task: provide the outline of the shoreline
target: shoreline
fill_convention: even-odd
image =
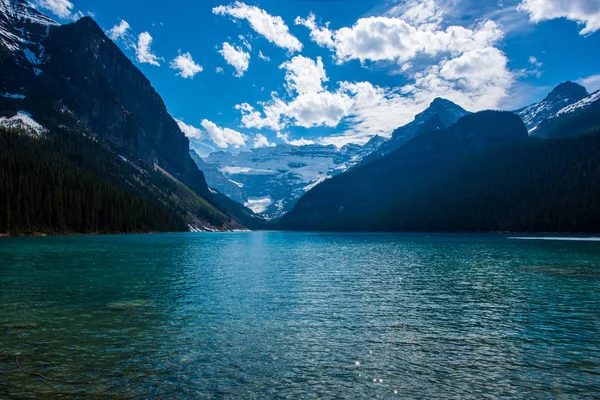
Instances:
[[[500,232],[496,231],[478,232],[459,231],[455,232],[436,231],[428,232],[394,231],[389,232],[385,231],[305,231],[283,230],[233,230],[229,231],[203,231],[199,232],[185,231],[176,231],[162,232],[158,231],[144,232],[131,232],[109,233],[96,232],[90,233],[77,233],[73,232],[57,233],[55,232],[51,233],[39,232],[14,234],[8,233],[0,233],[0,240],[7,238],[15,238],[68,237],[99,236],[116,236],[139,235],[159,235],[170,234],[193,233],[201,234],[204,233],[237,233],[268,232],[272,233],[276,232],[285,233],[309,233],[332,234],[373,234],[426,235],[519,235],[535,237],[544,235],[549,236],[558,236],[562,235],[567,237],[588,236],[600,237],[600,232]]]

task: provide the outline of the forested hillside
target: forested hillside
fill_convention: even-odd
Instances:
[[[50,131],[40,136],[25,131],[0,128],[0,233],[21,234],[44,233],[114,233],[187,230],[190,210],[200,214],[216,226],[220,226],[229,219],[208,205],[197,195],[195,203],[176,195],[180,190],[177,183],[154,169],[129,163],[106,148],[99,142],[90,139],[79,132],[65,131]]]
[[[319,230],[423,231],[530,231],[592,232],[600,229],[600,139],[599,133],[561,140],[546,140],[527,137],[525,127],[504,113],[493,114],[486,112],[466,117],[448,129],[420,135],[394,153],[374,164],[351,171],[319,186],[302,198],[294,210],[281,220],[282,229]]]

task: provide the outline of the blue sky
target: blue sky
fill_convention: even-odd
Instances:
[[[363,143],[375,134],[389,136],[393,129],[410,121],[436,97],[445,97],[472,111],[487,109],[515,109],[539,100],[558,83],[568,80],[584,83],[590,92],[600,89],[600,0],[358,0],[249,0],[245,2],[180,0],[169,2],[154,0],[33,0],[39,8],[65,24],[84,14],[90,14],[149,79],[200,154],[226,149],[234,151],[286,142],[294,144],[315,143],[342,145],[349,142]]]

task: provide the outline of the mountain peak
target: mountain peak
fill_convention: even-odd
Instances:
[[[449,100],[444,98],[438,97],[437,97],[431,102],[430,107],[434,106],[449,105],[457,106],[456,104]]]
[[[424,123],[436,115],[438,115],[440,120],[444,126],[449,126],[461,118],[470,113],[450,100],[438,97],[431,102],[430,106],[415,117],[415,121],[419,124]]]
[[[555,87],[546,97],[543,101],[530,105],[515,112],[522,118],[530,133],[536,130],[539,125],[544,121],[552,117],[563,108],[576,103],[581,100],[589,96],[588,92],[584,87],[576,83],[570,81],[566,81]]]
[[[553,89],[543,101],[553,101],[567,99],[578,101],[588,96],[589,94],[586,89],[586,88],[576,83],[569,81],[567,81],[560,84]]]

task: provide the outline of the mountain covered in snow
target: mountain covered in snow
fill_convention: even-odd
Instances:
[[[413,121],[399,128],[394,131],[390,140],[382,144],[371,154],[364,158],[361,164],[369,163],[391,154],[413,138],[421,131],[424,131],[424,124],[434,123],[438,124],[440,128],[448,127],[463,117],[470,113],[458,105],[448,100],[440,98],[435,98],[428,108],[422,112],[416,115]]]
[[[244,204],[255,212],[269,219],[277,218],[292,208],[299,197],[319,183],[354,166],[383,143],[386,139],[376,136],[365,145],[349,144],[339,149],[332,145],[327,146],[315,144],[300,146],[282,144],[272,147],[259,148],[234,154],[227,151],[214,152],[203,160],[197,156],[193,156],[200,169],[204,171],[209,186]]]
[[[546,98],[539,102],[515,111],[521,118],[525,124],[530,134],[534,135],[534,133],[544,121],[551,118],[564,108],[576,103],[590,95],[584,86],[568,81],[557,86],[548,94]]]

